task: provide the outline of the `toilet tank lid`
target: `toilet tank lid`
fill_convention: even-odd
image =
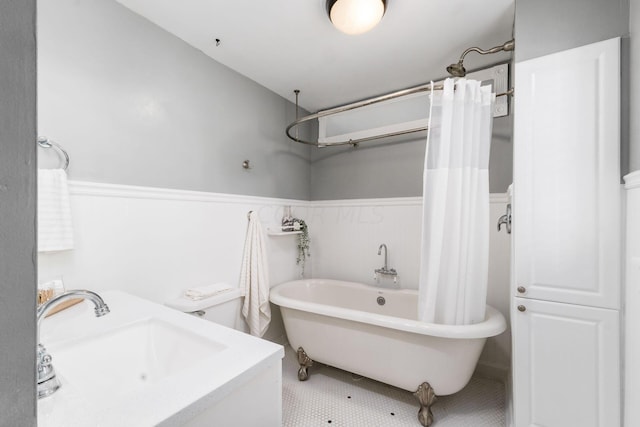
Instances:
[[[240,297],[242,293],[239,288],[234,288],[210,297],[199,300],[193,300],[183,295],[175,299],[169,301],[164,304],[167,306],[188,313],[209,308],[232,300]]]

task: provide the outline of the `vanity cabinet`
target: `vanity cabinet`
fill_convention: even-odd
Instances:
[[[620,425],[620,333],[619,320],[621,276],[620,95],[620,39],[614,39],[517,63],[515,67],[515,93],[512,302],[514,417],[516,427],[535,426],[555,427],[586,426],[614,427]]]

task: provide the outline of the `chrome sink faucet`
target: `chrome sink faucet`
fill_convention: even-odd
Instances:
[[[37,365],[37,390],[39,399],[50,395],[57,391],[61,386],[54,369],[51,356],[40,342],[40,326],[47,312],[59,303],[76,298],[82,298],[90,300],[95,305],[94,312],[96,317],[104,316],[110,312],[109,307],[97,293],[86,290],[70,290],[54,297],[37,308],[37,357],[36,361]]]
[[[378,251],[378,255],[381,255],[382,249],[384,249],[384,266],[381,268],[375,270],[375,278],[377,281],[378,275],[393,276],[395,284],[397,280],[397,273],[395,269],[388,269],[387,252],[387,247],[384,243],[380,245]]]

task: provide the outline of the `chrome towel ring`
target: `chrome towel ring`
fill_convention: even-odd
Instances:
[[[50,139],[45,136],[40,136],[37,140],[38,145],[43,148],[49,148],[53,147],[57,149],[61,153],[64,155],[65,161],[63,168],[66,172],[69,166],[70,160],[68,153],[64,149],[64,148],[54,141]]]

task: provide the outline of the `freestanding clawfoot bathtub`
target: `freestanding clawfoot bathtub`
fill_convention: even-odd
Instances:
[[[502,333],[507,327],[502,313],[487,305],[485,321],[471,325],[445,325],[424,323],[417,320],[417,291],[383,289],[356,283],[332,280],[311,279],[283,283],[271,289],[271,301],[280,307],[289,342],[298,352],[300,367],[298,377],[302,382],[308,378],[307,371],[313,360],[364,376],[413,392],[420,403],[418,418],[422,426],[429,426],[433,419],[430,408],[438,395],[449,395],[462,389],[470,379],[487,338]]]

